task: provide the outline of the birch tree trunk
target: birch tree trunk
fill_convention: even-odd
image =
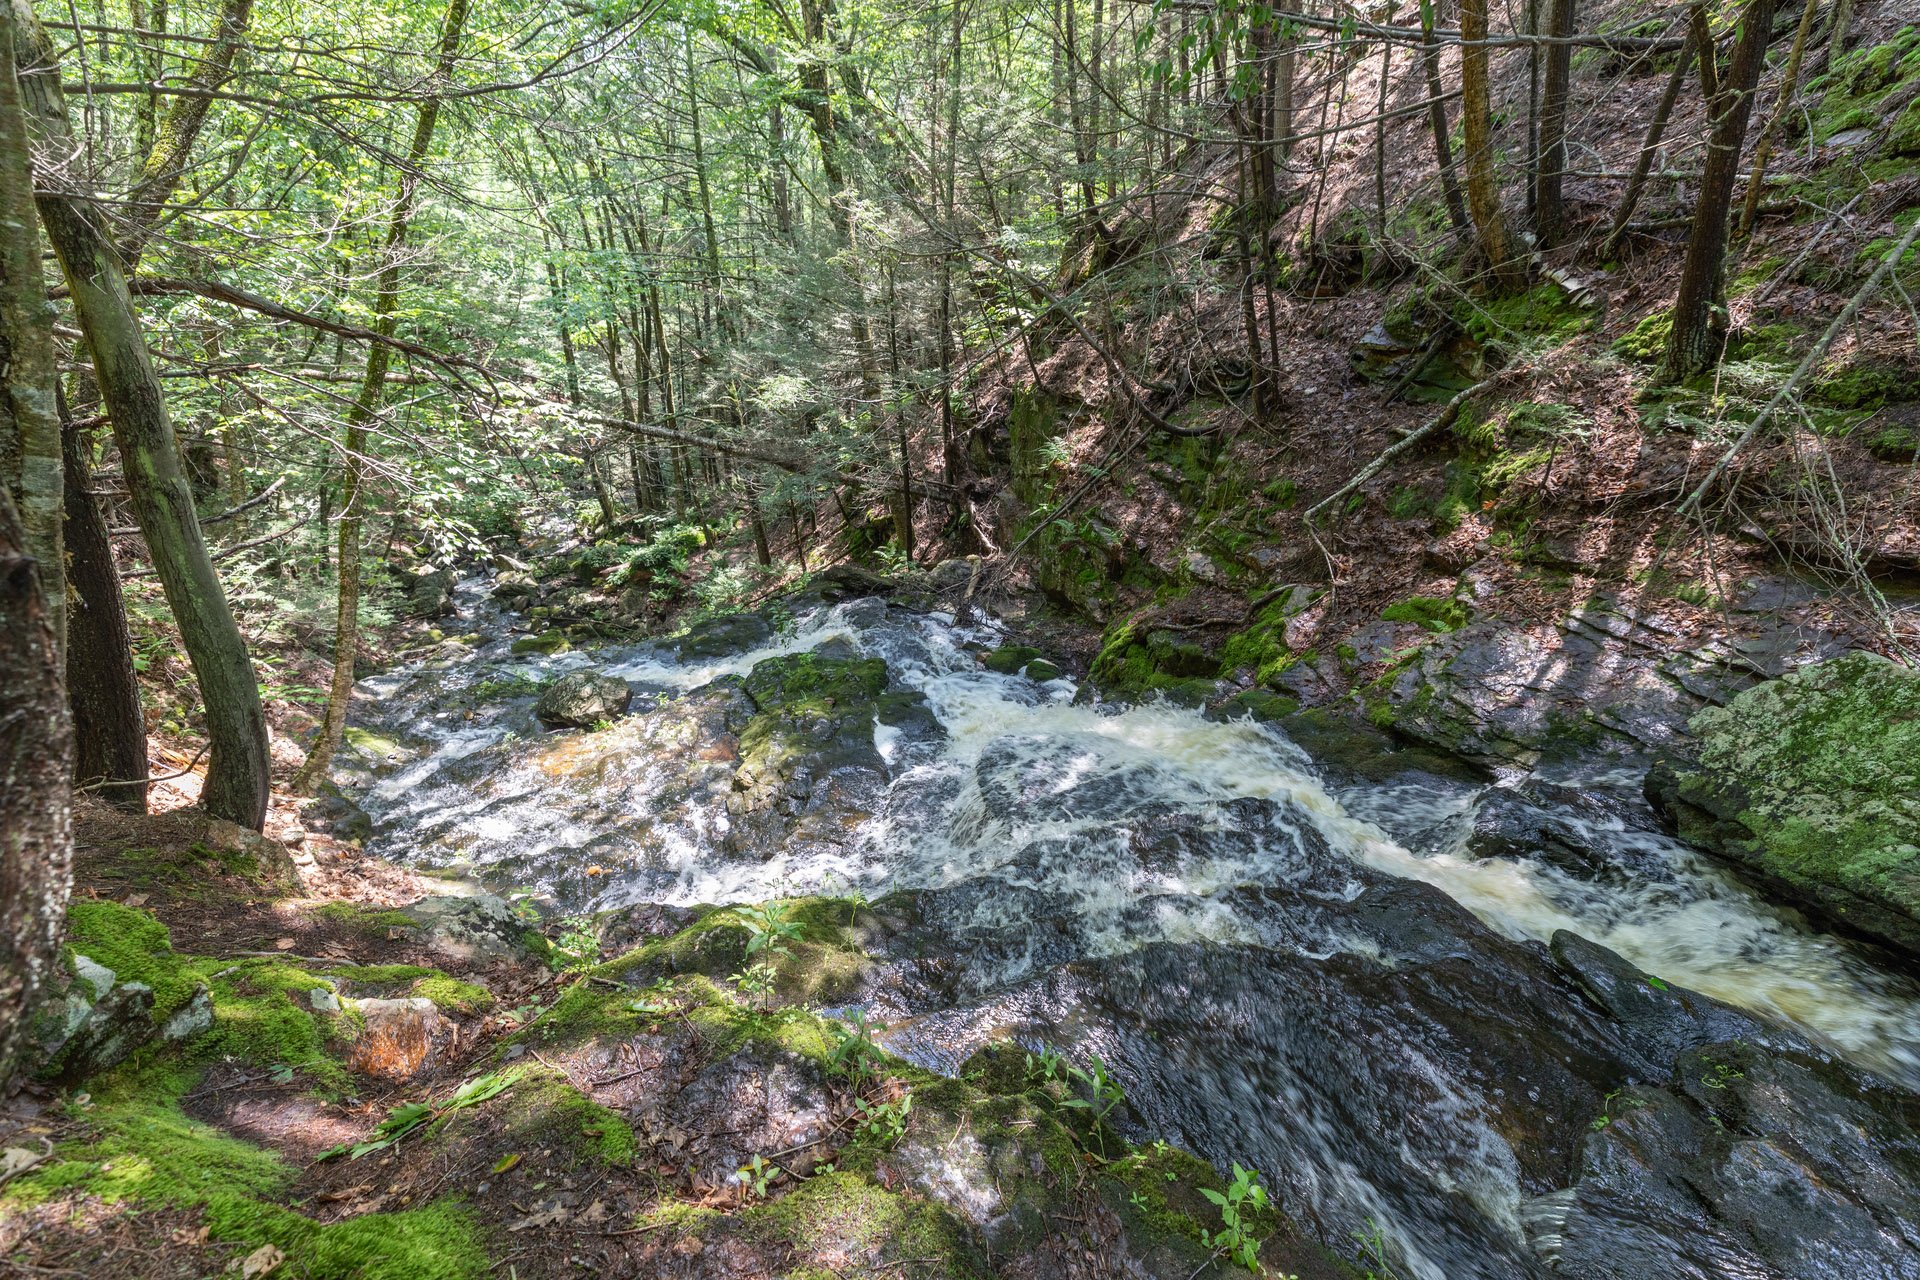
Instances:
[[[71,734],[61,682],[58,643],[36,558],[5,486],[0,486],[0,1096],[17,1068],[31,1011],[57,960],[71,882]],[[0,402],[9,418],[7,433],[19,433],[21,411],[42,413],[59,433],[52,403],[53,351],[31,203],[31,162],[15,57],[19,23],[11,8],[0,10],[0,220],[0,341],[6,345],[6,361],[0,364]]]

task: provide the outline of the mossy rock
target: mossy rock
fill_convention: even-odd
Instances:
[[[1466,625],[1472,615],[1469,606],[1458,600],[1421,596],[1413,596],[1388,606],[1381,614],[1382,621],[1418,624],[1430,632],[1443,633],[1457,630]]]
[[[510,653],[516,656],[539,655],[551,655],[567,651],[572,646],[564,631],[554,628],[532,635],[515,638],[509,646]]]
[[[1221,704],[1211,713],[1215,718],[1226,719],[1250,718],[1261,723],[1273,723],[1282,721],[1298,712],[1301,706],[1297,698],[1256,689],[1241,692]]]
[[[1042,657],[1039,649],[1023,645],[1006,645],[989,652],[983,659],[983,665],[987,670],[1003,674],[1016,674],[1031,662]]]
[[[1673,317],[1670,309],[1662,309],[1649,314],[1611,344],[1611,349],[1615,354],[1643,363],[1655,363],[1663,358],[1672,333]]]
[[[1920,958],[1920,675],[1872,653],[1856,652],[1756,686],[1721,707],[1701,712],[1691,723],[1700,748],[1697,766],[1659,769],[1648,779],[1649,798],[1667,815],[1683,838],[1717,854],[1761,884],[1840,927]]]

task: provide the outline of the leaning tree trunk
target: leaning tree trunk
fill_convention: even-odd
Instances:
[[[1668,380],[1681,381],[1717,365],[1728,328],[1725,293],[1725,267],[1729,214],[1738,175],[1737,171],[1755,92],[1763,67],[1776,0],[1749,0],[1731,65],[1711,103],[1711,131],[1666,354],[1664,373]],[[1702,71],[1713,62],[1710,50],[1702,49]]]
[[[98,794],[108,803],[135,813],[145,812],[147,798],[145,730],[119,576],[106,523],[91,492],[91,444],[60,405],[67,494],[65,536],[69,557],[69,578],[75,597],[68,616],[69,638],[66,654],[67,686],[76,742],[75,778],[85,785],[98,785]]]
[[[0,1094],[19,1065],[30,1013],[57,960],[71,882],[71,734],[61,683],[57,639],[36,561],[8,492],[0,485]],[[0,404],[9,418],[6,434],[18,434],[21,414],[41,414],[58,429],[52,405],[52,338],[32,214],[30,157],[15,61],[17,26],[12,10],[0,10],[0,268],[0,337],[8,357],[0,367]]]
[[[358,610],[361,590],[360,559],[365,517],[363,461],[368,425],[380,408],[391,351],[384,341],[371,344],[361,387],[346,416],[342,440],[343,474],[338,541],[338,585],[334,664],[322,726],[292,785],[303,791],[322,779],[343,737],[359,645]],[[389,338],[397,331],[396,313],[400,281],[400,263],[417,194],[420,171],[430,149],[442,100],[432,95],[420,103],[398,199],[390,215],[374,307],[374,331]],[[470,0],[449,0],[433,82],[443,87],[451,73]]]
[[[201,802],[210,814],[258,830],[264,823],[270,784],[270,760],[266,727],[252,664],[205,546],[187,477],[182,472],[173,427],[116,250],[104,232],[91,200],[65,166],[76,153],[52,47],[26,0],[10,0],[26,68],[22,86],[44,165],[36,197],[40,218],[65,275],[119,449],[135,516],[147,543],[206,705],[211,752]]]
[[[1510,254],[1509,243],[1496,182],[1491,128],[1488,53],[1483,41],[1488,37],[1487,0],[1461,0],[1460,15],[1463,101],[1462,105],[1467,201],[1478,237],[1480,250],[1498,292],[1516,291],[1524,282],[1523,271]]]

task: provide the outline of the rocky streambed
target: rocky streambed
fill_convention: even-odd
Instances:
[[[886,1049],[945,1075],[976,1071],[1004,1044],[1111,1071],[1127,1097],[1109,1118],[1126,1135],[1260,1168],[1289,1214],[1333,1252],[1406,1277],[1920,1276],[1920,992],[1895,962],[1809,924],[1666,831],[1679,803],[1700,840],[1704,813],[1726,827],[1745,810],[1698,785],[1655,812],[1642,796],[1642,771],[1560,750],[1552,766],[1500,776],[1322,710],[1259,720],[1257,698],[1211,713],[1162,701],[1111,707],[995,631],[832,584],[764,612],[711,621],[676,639],[555,654],[520,639],[476,579],[458,586],[455,605],[486,644],[362,682],[347,791],[370,820],[369,850],[418,866],[457,869],[596,933],[610,953],[682,930],[704,905],[828,895],[858,904],[857,953],[795,984],[818,1006],[882,1020]],[[926,1182],[925,1193],[981,1225],[998,1221],[996,1174],[959,1163]],[[635,986],[664,964],[725,971],[727,960],[669,952],[632,972]]]

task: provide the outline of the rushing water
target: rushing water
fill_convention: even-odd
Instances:
[[[771,646],[717,661],[682,665],[658,645],[619,646],[549,658],[512,658],[503,635],[462,661],[404,669],[362,682],[355,721],[398,739],[403,749],[364,778],[358,797],[376,822],[373,850],[405,862],[465,866],[496,887],[534,885],[571,910],[603,910],[640,902],[721,903],[816,892],[929,890],[928,925],[968,939],[967,973],[936,995],[900,993],[895,1049],[944,1066],[968,1037],[999,1025],[1062,1038],[1180,1079],[1130,1080],[1142,1118],[1222,1159],[1244,1153],[1271,1162],[1290,1191],[1316,1205],[1327,1228],[1376,1219],[1412,1275],[1519,1274],[1522,1260],[1472,1262],[1519,1240],[1529,1173],[1500,1110],[1508,1091],[1548,1087],[1476,1078],[1447,1033],[1397,1030],[1424,997],[1394,986],[1416,958],[1424,898],[1378,927],[1368,905],[1412,881],[1435,887],[1499,935],[1467,972],[1501,970],[1483,1001],[1553,1002],[1538,951],[1513,946],[1569,930],[1611,948],[1649,972],[1783,1024],[1872,1071],[1920,1085],[1920,992],[1778,911],[1654,828],[1629,777],[1561,778],[1547,794],[1570,798],[1553,820],[1604,864],[1471,855],[1465,844],[1475,808],[1505,798],[1498,787],[1413,768],[1381,779],[1318,763],[1276,730],[1158,703],[1118,710],[1075,702],[1076,686],[983,671],[975,653],[995,632],[867,601],[814,610]],[[822,647],[885,658],[894,685],[923,694],[938,732],[874,728],[891,779],[873,810],[846,839],[799,842],[764,861],[725,852],[729,762],[704,759],[683,710],[690,692],[774,655]],[[631,714],[595,735],[541,733],[526,697],[476,701],[478,682],[544,678],[589,665],[627,678],[639,692]],[[1312,998],[1323,1019],[1277,1021],[1268,992],[1307,993],[1349,966],[1384,985]],[[1362,1112],[1341,1092],[1372,1077],[1420,1095],[1418,1120]],[[470,625],[505,628],[474,581],[457,596]],[[1393,1152],[1354,1155],[1355,1132],[1396,1126]],[[1312,1061],[1352,1053],[1339,1084],[1314,1079]],[[1194,1051],[1176,1055],[1167,1028],[1205,1006],[1211,1014],[1181,1033]],[[1193,996],[1154,1014],[1157,999],[1191,981]],[[1451,1208],[1424,1211],[1439,1187]]]

